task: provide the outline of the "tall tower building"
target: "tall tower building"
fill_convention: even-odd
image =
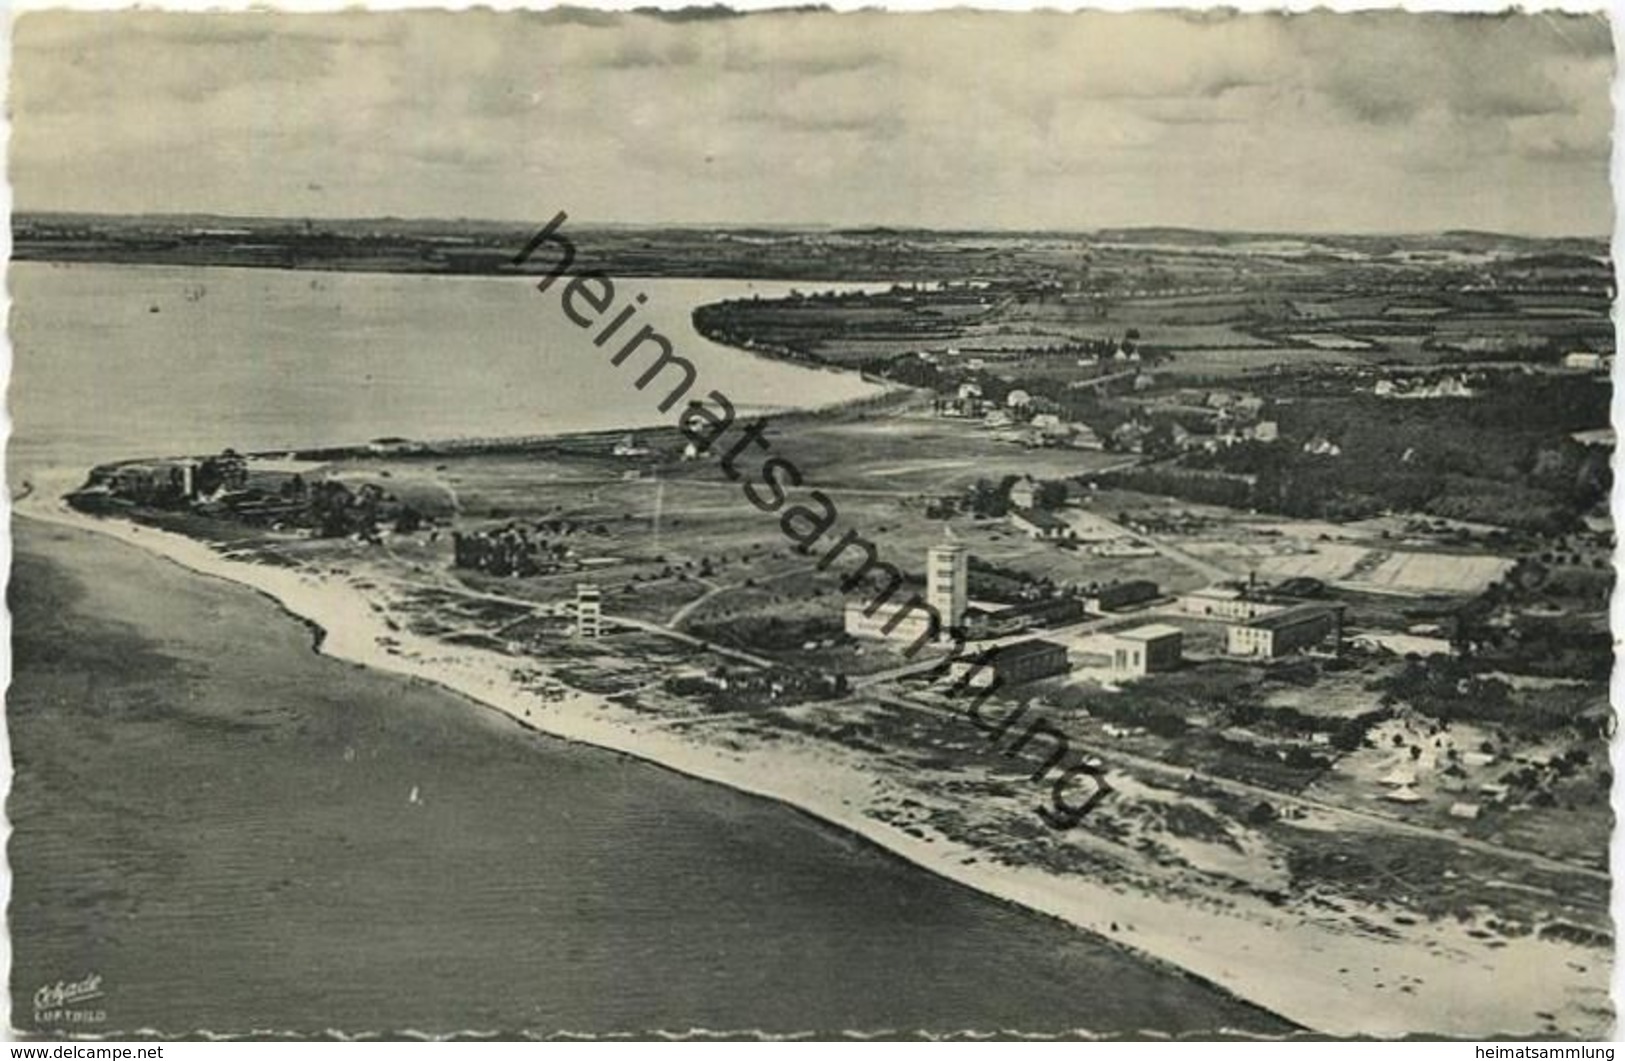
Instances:
[[[579,583],[576,588],[576,636],[586,638],[597,638],[601,636],[602,630],[601,590],[593,583]]]
[[[962,625],[968,605],[968,554],[965,546],[960,542],[949,540],[929,547],[927,554],[927,603],[941,615],[944,628],[951,629]]]

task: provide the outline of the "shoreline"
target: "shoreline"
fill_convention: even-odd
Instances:
[[[541,734],[627,755],[674,772],[783,804],[960,886],[1061,922],[1164,969],[1206,982],[1243,1001],[1315,1032],[1343,1036],[1535,1034],[1539,1024],[1499,991],[1520,983],[1535,992],[1555,979],[1550,972],[1598,957],[1574,945],[1537,939],[1466,955],[1458,926],[1422,926],[1437,938],[1425,948],[1410,939],[1398,945],[1307,922],[1261,901],[1237,897],[1230,912],[1205,909],[1190,900],[1129,891],[1089,878],[990,858],[990,851],[929,830],[915,836],[870,813],[885,797],[911,794],[888,768],[833,747],[715,744],[668,730],[655,720],[562,684],[544,666],[528,665],[551,695],[543,697],[519,678],[526,661],[488,650],[446,644],[387,625],[388,608],[349,577],[231,559],[203,541],[129,521],[87,516],[68,507],[54,486],[36,482],[33,494],[13,501],[17,515],[109,536],[203,575],[229,581],[269,598],[312,632],[312,650],[334,659],[434,685]],[[1427,983],[1442,991],[1373,994],[1327,976],[1338,967],[1378,970],[1389,981]],[[1531,1009],[1565,1015],[1568,1026],[1593,1026],[1597,1020],[1578,1009],[1587,984],[1571,983],[1542,994]],[[1548,952],[1532,971],[1524,952],[1532,947]]]

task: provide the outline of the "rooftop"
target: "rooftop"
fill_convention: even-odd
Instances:
[[[1067,529],[1070,525],[1064,520],[1050,512],[1043,510],[1016,507],[1011,510],[1011,517],[1022,519],[1035,526],[1048,529]]]
[[[1065,652],[1065,646],[1055,642],[1034,638],[1000,646],[993,655],[993,660],[998,663],[1017,661],[1055,651]]]
[[[1242,591],[1236,588],[1222,585],[1215,585],[1188,592],[1185,596],[1190,598],[1220,600],[1234,600],[1243,597]]]
[[[1084,603],[1076,598],[1061,596],[1054,596],[1019,602],[1014,604],[994,606],[990,608],[978,609],[982,614],[1004,618],[1018,617],[1032,613],[1042,613],[1055,608],[1075,607],[1081,612]]]
[[[1149,591],[1155,595],[1159,588],[1156,582],[1146,579],[1134,579],[1125,581],[1116,581],[1100,588],[1097,592],[1103,594],[1132,589],[1138,591]]]
[[[1257,617],[1245,623],[1246,627],[1258,629],[1277,629],[1320,618],[1328,614],[1340,614],[1345,606],[1319,603],[1306,603],[1286,608],[1280,611]]]
[[[1168,624],[1159,623],[1145,625],[1126,630],[1114,632],[1113,636],[1129,640],[1146,641],[1158,640],[1170,636],[1182,636],[1183,632],[1180,628]]]

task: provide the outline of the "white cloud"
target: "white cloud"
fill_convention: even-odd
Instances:
[[[233,14],[35,13],[14,26],[12,175],[20,208],[523,217],[564,205],[575,217],[651,221],[890,223],[1056,227],[1168,223],[1268,228],[1512,227],[1539,231],[1601,231],[1612,217],[1607,174],[1612,44],[1602,21],[1576,16],[1312,15],[767,13],[696,21],[575,11],[544,13]]]

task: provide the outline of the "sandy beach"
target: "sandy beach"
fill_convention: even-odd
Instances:
[[[657,721],[586,693],[563,689],[543,672],[522,672],[511,656],[413,635],[388,624],[388,599],[376,586],[357,586],[350,577],[228,559],[204,542],[123,521],[97,519],[74,512],[59,497],[77,483],[72,474],[36,479],[34,492],[16,503],[18,515],[110,535],[200,573],[251,587],[319,630],[320,652],[336,659],[441,685],[539,732],[624,753],[681,773],[782,802],[866,839],[933,873],[1095,933],[1139,954],[1192,973],[1308,1028],[1328,1034],[1479,1036],[1539,1033],[1550,1021],[1597,1036],[1607,1035],[1608,998],[1595,970],[1603,956],[1576,945],[1531,937],[1489,942],[1469,936],[1466,925],[1442,922],[1408,925],[1387,938],[1353,931],[1294,909],[1231,892],[1223,906],[989,857],[989,852],[929,830],[906,832],[877,814],[916,792],[906,777],[854,751],[796,741],[711,743],[666,729]],[[1076,843],[1104,843],[1078,834]]]

